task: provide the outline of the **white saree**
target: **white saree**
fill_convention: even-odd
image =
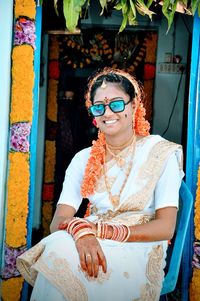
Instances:
[[[58,231],[45,238],[35,246],[17,258],[18,269],[27,281],[34,286],[31,301],[87,301],[98,301],[102,300],[129,301],[137,300],[154,301],[159,300],[164,274],[165,259],[168,241],[144,242],[140,243],[132,242],[119,242],[108,240],[99,240],[107,261],[107,273],[100,272],[97,278],[90,278],[80,268],[79,258],[73,238],[65,231]],[[133,163],[130,175],[121,196],[119,205],[114,208],[109,200],[105,185],[103,174],[97,184],[95,194],[90,197],[91,207],[91,215],[87,218],[93,221],[103,220],[113,223],[122,223],[128,225],[132,225],[140,223],[147,223],[154,218],[156,209],[172,206],[178,207],[178,201],[179,189],[183,175],[182,166],[182,151],[181,146],[163,139],[157,135],[152,135],[137,141]],[[67,169],[63,189],[58,203],[70,205],[77,210],[81,202],[80,187],[90,151],[90,147],[83,150],[76,155]],[[111,188],[112,195],[118,195],[125,176],[123,172],[116,164],[115,159],[107,163],[107,175]],[[130,153],[125,149],[122,154],[126,161],[129,162]]]

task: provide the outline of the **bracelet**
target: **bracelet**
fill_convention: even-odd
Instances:
[[[97,222],[96,225],[97,230],[96,231],[96,237],[103,239],[109,239],[113,240],[121,242],[125,242],[129,239],[130,235],[130,229],[128,226],[121,224],[115,225],[117,224],[109,224],[101,222]],[[108,227],[111,226],[112,228],[112,236],[109,238],[108,231]]]
[[[88,235],[92,235],[95,236],[95,234],[92,230],[86,229],[82,229],[84,230],[81,230],[74,235],[73,238],[76,243],[77,241],[77,240],[84,236]]]

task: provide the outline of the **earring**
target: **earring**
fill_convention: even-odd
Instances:
[[[92,122],[95,127],[97,127],[97,123],[95,119],[95,117]]]

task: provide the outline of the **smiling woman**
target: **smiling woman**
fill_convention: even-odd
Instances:
[[[158,301],[163,281],[166,252],[169,240],[173,235],[176,222],[179,188],[183,176],[182,167],[182,151],[180,146],[164,139],[157,135],[149,135],[149,124],[145,119],[145,111],[142,105],[142,90],[135,78],[123,71],[109,68],[105,68],[91,77],[88,84],[88,89],[85,95],[87,107],[94,117],[99,131],[98,139],[94,141],[92,147],[86,148],[76,154],[66,171],[63,188],[51,226],[51,235],[45,238],[34,247],[18,257],[17,264],[21,273],[30,284],[34,285],[31,300],[67,301],[78,300],[103,300],[107,301],[114,300],[120,301],[144,299],[154,301]],[[82,198],[89,198],[91,206],[88,218],[80,218],[74,217],[81,203]]]

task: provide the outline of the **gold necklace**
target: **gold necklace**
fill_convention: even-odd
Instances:
[[[130,139],[124,143],[125,144],[114,146],[116,145],[112,145],[106,142],[106,146],[110,148],[109,149],[118,151],[122,150],[129,145],[132,144],[133,141],[135,137],[134,133],[131,138],[132,139]]]
[[[111,150],[111,146],[110,145],[106,143],[106,148],[107,150],[110,154],[115,160],[117,164],[120,168],[124,167],[124,166],[126,162],[127,161],[123,158],[124,156],[124,154],[121,155],[121,154],[116,154]],[[114,150],[118,150],[121,152],[119,153],[121,153],[122,150],[129,145],[128,151],[129,153],[129,148],[131,152],[133,146],[135,142],[135,136],[132,136],[131,142],[130,140],[123,145],[123,148],[120,149],[119,147]],[[114,147],[112,148],[114,149]]]
[[[133,145],[131,159],[128,165],[128,168],[125,174],[125,178],[121,187],[118,195],[112,195],[111,191],[111,187],[109,185],[107,175],[107,171],[105,161],[105,155],[104,158],[103,171],[104,175],[104,179],[107,192],[109,196],[109,199],[115,209],[119,205],[120,201],[121,195],[124,189],[130,174],[132,167],[135,150],[135,144],[134,142]],[[135,140],[133,141],[135,142]]]

